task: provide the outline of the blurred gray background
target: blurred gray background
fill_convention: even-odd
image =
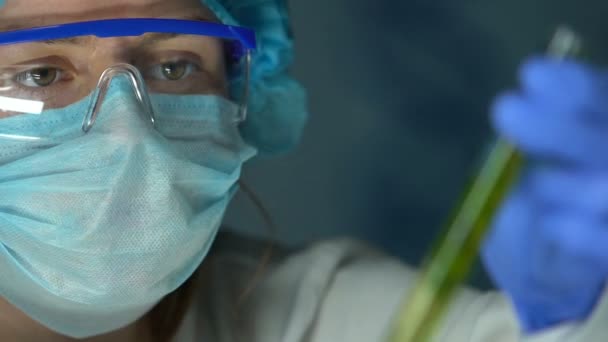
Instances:
[[[412,264],[419,262],[459,195],[491,137],[487,114],[493,98],[499,93],[516,85],[517,67],[528,56],[542,52],[555,27],[562,23],[569,23],[584,36],[586,54],[602,61],[607,61],[608,36],[604,19],[608,12],[608,1],[525,1],[521,0],[479,1],[343,0],[291,0],[291,6],[297,49],[297,58],[293,73],[309,90],[311,118],[301,146],[291,154],[271,159],[257,159],[246,168],[244,179],[256,192],[280,227],[276,237],[285,243],[300,244],[323,238],[348,235],[363,239]],[[227,219],[229,225],[247,233],[268,236],[267,228],[254,207],[240,194],[230,209]],[[480,269],[473,277],[473,284],[483,287],[490,285]]]

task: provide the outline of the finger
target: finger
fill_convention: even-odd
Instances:
[[[526,153],[533,157],[571,162],[596,167],[608,167],[608,162],[608,137],[608,126],[590,124],[571,115],[564,115],[561,109],[552,109],[545,105],[531,102],[518,95],[511,93],[502,96],[495,102],[492,119],[495,129],[507,139]]]
[[[552,103],[554,108],[561,108],[567,114],[574,114],[579,113],[585,115],[588,120],[608,122],[608,73],[604,70],[600,70],[573,60],[560,60],[544,57],[546,58],[530,58],[520,69],[520,81],[526,98],[532,99],[536,102]]]
[[[605,274],[608,270],[608,224],[595,219],[594,217],[574,212],[569,212],[559,211],[552,214],[543,215],[539,223],[541,232],[545,237],[546,241],[555,246],[559,253],[563,253],[570,256],[573,262],[579,262],[583,260],[587,263],[587,267],[593,267],[597,270],[598,274]]]
[[[535,167],[528,171],[526,175],[534,200],[539,202],[539,206],[574,211],[602,219],[608,218],[608,171],[601,172],[577,168],[571,169],[548,167]]]

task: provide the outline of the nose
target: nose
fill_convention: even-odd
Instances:
[[[149,120],[153,127],[156,122],[154,112],[143,78],[137,68],[129,64],[121,63],[108,68],[102,72],[98,83],[92,96],[82,128],[85,133],[89,132],[96,122],[103,105],[104,101],[112,89],[121,96],[133,96],[138,101],[146,120]]]

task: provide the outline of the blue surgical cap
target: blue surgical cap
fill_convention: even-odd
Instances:
[[[306,94],[302,86],[289,75],[288,70],[293,60],[293,41],[290,29],[286,0],[201,0],[217,17],[223,24],[245,26],[255,30],[259,47],[252,59],[251,89],[249,101],[249,115],[241,128],[244,139],[259,149],[261,154],[270,155],[290,151],[299,141],[308,116]],[[0,0],[0,6],[4,6],[5,0]]]
[[[217,17],[224,24],[245,26],[255,30],[258,42],[258,49],[252,58],[252,80],[249,104],[249,116],[242,128],[242,134],[247,141],[258,148],[262,154],[274,154],[288,151],[298,143],[308,116],[306,94],[303,88],[287,72],[293,61],[293,41],[290,29],[286,0],[201,0]]]

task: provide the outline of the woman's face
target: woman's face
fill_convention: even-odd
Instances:
[[[101,38],[91,36],[60,40],[0,46],[0,73],[2,77],[0,96],[45,101],[45,109],[62,108],[87,96],[96,85],[102,72],[112,66],[122,63],[132,64],[140,70],[150,91],[161,93],[226,95],[227,91],[223,44],[219,39],[196,36],[177,36],[148,34],[138,37]],[[102,19],[123,18],[172,18],[214,21],[214,15],[202,5],[200,0],[104,0],[100,1],[80,0],[9,0],[0,11],[0,31],[6,31],[65,23]],[[0,111],[0,119],[17,114]]]
[[[66,96],[87,96],[76,92],[93,87],[102,71],[109,67],[118,63],[128,63],[136,65],[140,62],[135,56],[147,56],[152,52],[156,56],[184,57],[194,54],[204,57],[205,72],[209,73],[210,78],[225,80],[224,52],[222,44],[213,38],[193,44],[188,38],[162,39],[152,44],[144,44],[145,37],[98,38],[89,37],[78,41],[48,42],[0,46],[0,70],[7,66],[32,63],[66,68],[70,76],[56,84],[58,94]],[[202,5],[200,0],[11,0],[7,0],[5,6],[0,9],[0,32],[64,23],[103,19],[126,18],[177,18],[212,21],[216,21],[212,13]],[[25,334],[37,334],[47,337],[48,331],[32,321],[0,297],[0,340],[5,340],[2,336],[13,331],[21,331]],[[151,88],[164,86],[159,82],[152,81]],[[56,105],[60,107],[64,104],[59,97]],[[222,92],[224,85],[221,81],[217,86]],[[7,116],[0,111],[0,126],[2,118]],[[188,88],[195,93],[204,90]],[[177,89],[181,94],[189,90]],[[116,334],[130,334],[130,332],[120,332]],[[143,51],[148,54],[133,53]],[[69,86],[72,82],[78,86]]]

